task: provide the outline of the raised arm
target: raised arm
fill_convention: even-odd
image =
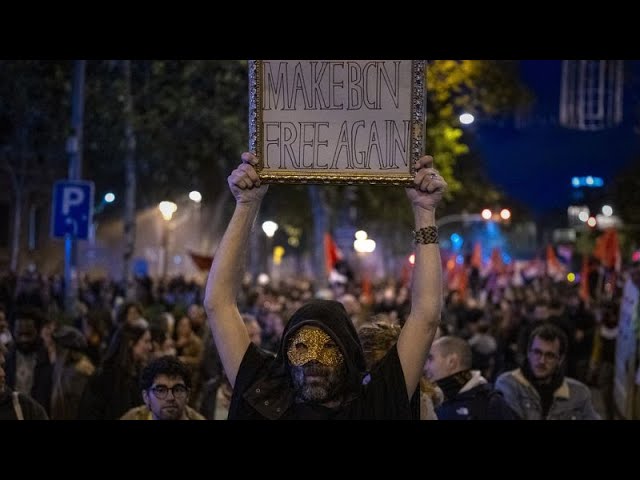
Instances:
[[[417,386],[432,342],[440,320],[442,301],[442,270],[439,245],[435,243],[416,243],[411,295],[411,311],[398,339],[397,348],[405,379],[408,396],[412,396]],[[435,210],[446,188],[446,183],[433,167],[433,157],[425,156],[418,161],[414,188],[407,188],[407,195],[411,203],[415,220],[415,231],[425,227],[435,227]]]
[[[250,233],[264,195],[268,189],[268,185],[262,185],[254,168],[258,159],[252,154],[245,152],[242,156],[242,164],[232,172],[228,179],[228,185],[236,200],[236,209],[217,249],[207,282],[204,303],[210,327],[226,374],[232,386],[234,385],[241,361],[250,343],[247,331],[237,306],[237,297],[244,273]]]

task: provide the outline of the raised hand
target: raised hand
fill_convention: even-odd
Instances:
[[[415,209],[417,207],[427,210],[433,211],[440,202],[447,187],[446,183],[442,176],[433,168],[433,157],[429,156],[422,156],[416,164],[416,174],[414,180],[414,186],[406,189],[407,195]]]
[[[246,152],[241,155],[242,162],[229,176],[227,181],[231,191],[237,203],[247,203],[260,202],[268,190],[268,185],[262,183],[254,167],[258,164],[258,158],[250,152]]]

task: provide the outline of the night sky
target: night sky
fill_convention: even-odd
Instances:
[[[570,203],[571,177],[592,175],[603,177],[606,185],[620,169],[640,157],[640,135],[634,132],[634,126],[640,123],[634,108],[640,96],[637,86],[633,90],[631,76],[625,72],[625,106],[623,123],[618,126],[597,132],[585,132],[568,129],[559,125],[559,105],[561,81],[561,60],[522,60],[521,65],[522,78],[535,94],[535,103],[527,122],[520,128],[480,119],[474,124],[475,144],[484,159],[490,178],[510,196],[523,203],[535,214],[543,214],[556,209],[565,209]],[[626,61],[635,79],[640,73],[640,61]]]

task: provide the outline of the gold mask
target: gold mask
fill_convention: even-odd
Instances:
[[[301,366],[313,360],[330,367],[335,367],[341,365],[344,359],[340,350],[331,337],[321,329],[317,327],[306,326],[299,329],[290,340],[287,355],[291,364],[295,366]]]

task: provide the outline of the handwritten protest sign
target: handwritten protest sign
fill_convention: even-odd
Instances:
[[[424,152],[425,95],[424,80],[425,61],[395,60],[257,60],[249,62],[250,102],[249,122],[250,148],[260,159],[258,173],[263,181],[281,183],[360,183],[410,185],[414,176],[414,163]]]

